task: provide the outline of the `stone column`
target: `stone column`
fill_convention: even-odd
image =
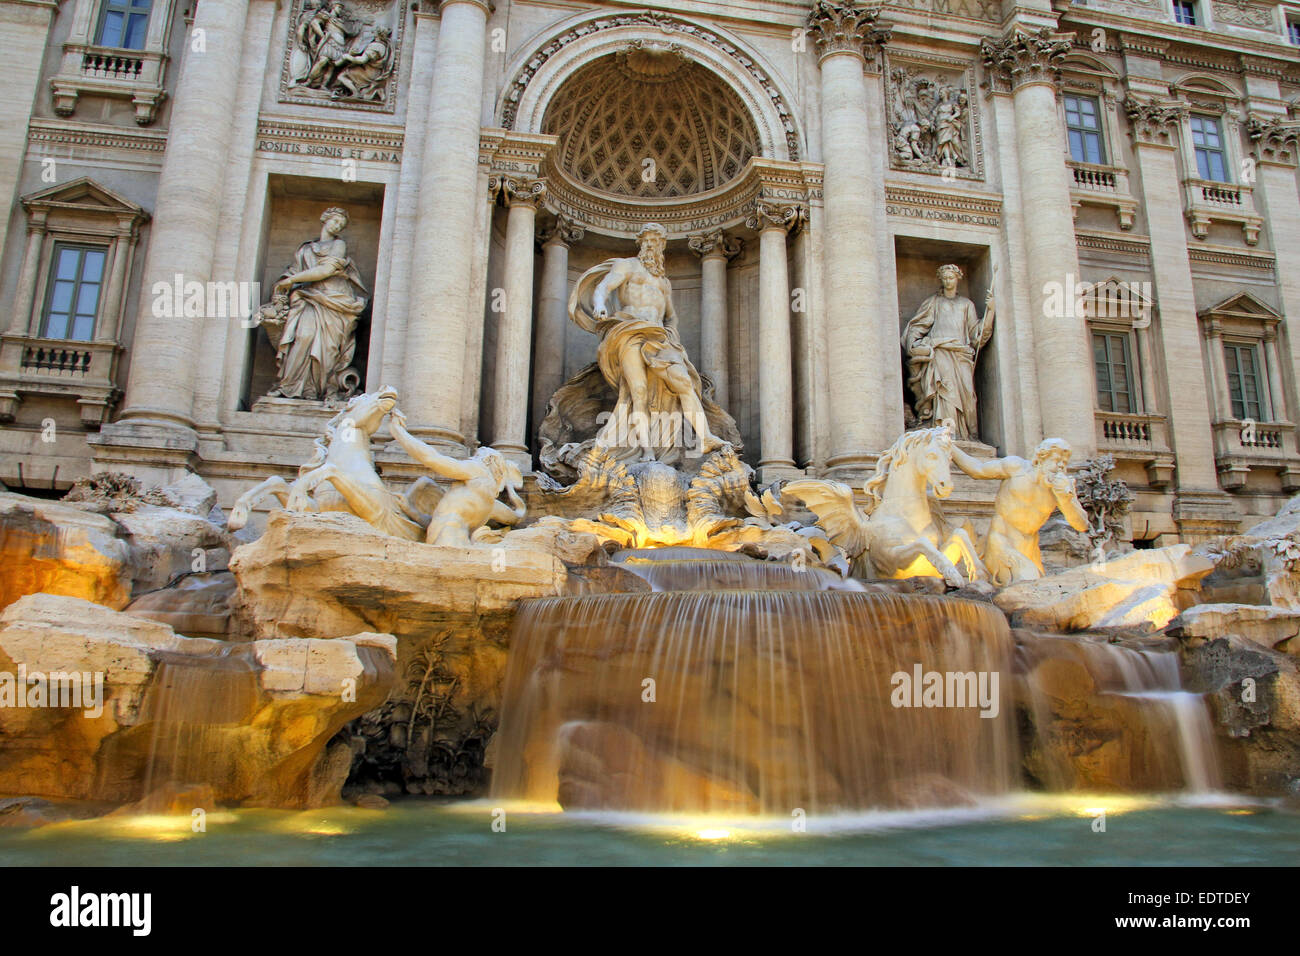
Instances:
[[[1226,362],[1221,327],[1215,322],[1207,330],[1207,346],[1209,350],[1212,384],[1215,396],[1215,408],[1210,410],[1209,421],[1214,422],[1228,420],[1233,416],[1231,397],[1227,380]]]
[[[1033,33],[1017,28],[1001,39],[983,41],[981,53],[995,92],[1011,90],[1015,130],[1015,148],[1023,218],[1030,312],[1034,326],[1034,361],[1039,390],[1044,437],[1060,437],[1070,442],[1076,460],[1090,457],[1096,448],[1095,403],[1091,350],[1084,316],[1048,314],[1047,301],[1050,289],[1065,287],[1071,278],[1078,282],[1079,272],[1073,217],[1063,155],[1065,138],[1057,108],[1056,82],[1060,63],[1070,49],[1070,40],[1058,38],[1047,27]]]
[[[885,145],[870,143],[865,45],[869,38],[882,43],[889,33],[873,26],[879,12],[856,5],[824,3],[816,4],[808,19],[818,49],[821,74],[821,116],[824,171],[826,324],[829,363],[830,423],[829,472],[852,478],[866,473],[877,454],[894,441],[902,428],[902,385],[892,308],[886,323],[877,295],[877,218],[880,214],[871,185],[871,152]]]
[[[120,223],[111,248],[110,278],[106,288],[99,330],[96,335],[96,340],[100,342],[115,342],[118,335],[123,292],[125,287],[127,263],[130,257],[132,225],[128,223]]]
[[[27,240],[21,266],[17,299],[9,330],[11,334],[25,335],[32,334],[31,320],[42,248],[45,239],[47,214],[43,209],[32,212],[27,225]]]
[[[207,283],[215,278],[212,274],[228,157],[222,145],[232,141],[231,84],[239,75],[248,0],[202,0],[195,11],[194,30],[204,30],[204,53],[187,48],[181,61],[163,164],[159,179],[132,351],[122,422],[159,425],[191,435],[194,427],[192,412],[195,375],[202,358],[199,354],[202,319],[154,315],[152,285],[162,282],[170,289],[175,281]]]
[[[693,235],[688,238],[688,247],[702,258],[702,275],[700,324],[700,351],[697,369],[711,379],[714,385],[713,400],[726,410],[728,402],[728,348],[727,265],[743,248],[742,240],[728,236],[719,228],[711,232]]]
[[[536,214],[547,189],[542,180],[525,181],[506,178],[501,181],[501,194],[508,208],[504,273],[505,307],[497,332],[493,403],[493,446],[527,472],[531,470],[531,459],[527,443],[530,349],[532,334],[534,257]]]
[[[759,200],[745,225],[760,232],[759,321],[759,400],[760,442],[759,481],[764,483],[797,475],[793,458],[793,377],[790,312],[790,293],[787,256],[787,232],[805,220],[806,214],[802,207],[792,204],[778,204]]]
[[[415,435],[453,451],[463,450],[467,439],[461,433],[461,408],[465,369],[464,343],[468,326],[472,280],[475,225],[478,201],[478,152],[483,90],[488,0],[443,0],[433,71],[420,178],[412,267],[412,291],[406,332],[403,406]]]
[[[568,268],[570,244],[581,241],[585,233],[584,227],[564,216],[558,216],[540,235],[543,258],[542,274],[539,293],[533,364],[533,378],[534,386],[532,404],[534,427],[539,426],[545,415],[548,401],[564,382],[564,364],[565,342],[568,324]]]
[[[1267,374],[1270,396],[1269,408],[1270,420],[1274,422],[1289,421],[1284,389],[1277,338],[1277,331],[1275,327],[1271,327],[1265,331],[1264,342],[1264,360],[1267,365]]]
[[[1213,438],[1209,425],[1212,420],[1210,397],[1204,382],[1197,375],[1180,375],[1178,370],[1202,368],[1202,347],[1185,236],[1182,194],[1176,154],[1177,129],[1186,108],[1176,103],[1146,101],[1130,94],[1125,103],[1141,177],[1151,240],[1152,273],[1161,316],[1160,340],[1165,366],[1175,377],[1168,390],[1164,409],[1169,418],[1171,437],[1176,457],[1178,490],[1196,493],[1218,490]],[[1210,362],[1221,379],[1221,400],[1227,400],[1221,343],[1212,330]],[[1223,404],[1222,417],[1231,415],[1230,404]]]

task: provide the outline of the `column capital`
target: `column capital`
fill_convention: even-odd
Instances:
[[[535,211],[540,207],[547,193],[547,185],[544,179],[524,179],[508,177],[501,177],[499,181],[500,185],[500,193],[506,205],[512,208],[517,205],[529,206]]]
[[[565,215],[557,215],[554,219],[540,230],[538,234],[539,245],[544,247],[553,243],[560,243],[567,246],[582,240],[585,235],[585,225]]]
[[[1173,147],[1176,142],[1175,132],[1188,112],[1187,104],[1176,100],[1153,96],[1144,97],[1129,93],[1122,103],[1130,122],[1130,132],[1136,145]]]
[[[796,232],[807,219],[807,207],[801,203],[781,203],[757,199],[751,209],[745,223],[748,228],[761,232],[771,229],[778,229],[785,233]]]
[[[1253,145],[1257,162],[1296,167],[1300,156],[1300,123],[1287,121],[1280,117],[1252,113],[1247,117],[1246,132]]]
[[[1043,27],[1036,31],[1026,31],[1018,27],[999,39],[985,38],[981,41],[981,57],[994,92],[1008,92],[1035,83],[1045,83],[1054,86],[1059,82],[1062,61],[1071,48],[1073,33],[1059,34],[1049,27]]]
[[[436,12],[440,16],[445,12],[447,8],[457,3],[465,3],[482,9],[486,15],[491,15],[495,9],[495,4],[490,0],[423,0],[419,4],[421,12]]]
[[[733,258],[742,251],[744,243],[739,237],[728,236],[722,229],[716,229],[710,232],[700,233],[688,236],[688,247],[701,258],[720,257],[727,259]]]
[[[808,16],[808,28],[813,34],[820,61],[835,54],[848,53],[866,61],[865,44],[870,43],[880,47],[891,38],[892,24],[876,22],[880,12],[879,7],[865,7],[851,0],[844,3],[834,3],[829,0],[816,0]]]

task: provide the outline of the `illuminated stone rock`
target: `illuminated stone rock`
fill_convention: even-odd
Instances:
[[[1016,583],[999,592],[993,601],[1019,625],[1071,631],[1110,627],[1164,627],[1185,607],[1195,603],[1195,591],[1200,580],[1214,569],[1214,560],[1182,544],[1159,549],[1138,551],[1115,560],[1069,569],[1039,579]]]
[[[112,519],[67,505],[0,491],[0,607],[7,606],[24,595],[42,592],[79,598],[116,609],[124,607],[130,599],[133,581],[130,546],[120,538],[119,528]]]

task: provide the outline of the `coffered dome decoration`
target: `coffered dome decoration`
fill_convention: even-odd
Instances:
[[[690,59],[679,46],[635,41],[619,53],[598,59],[575,73],[560,89],[546,111],[542,130],[560,137],[557,149],[558,164],[569,176],[593,190],[618,195],[651,198],[669,198],[707,192],[739,176],[752,156],[759,152],[755,124],[737,95],[711,71]]]

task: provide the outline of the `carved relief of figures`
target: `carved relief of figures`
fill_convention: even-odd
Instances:
[[[320,238],[301,243],[292,263],[275,284],[271,301],[261,307],[259,318],[277,352],[277,380],[270,396],[332,402],[352,396],[360,382],[359,373],[352,367],[357,319],[367,306],[366,289],[353,260],[348,257],[346,243],[339,236],[348,223],[347,211],[333,206],[323,212]]]
[[[971,117],[972,107],[968,92],[956,77],[924,74],[904,67],[898,67],[890,71],[889,125],[891,162],[894,167],[930,172],[942,172],[945,168],[969,175],[972,169]]]
[[[951,423],[956,438],[969,440],[977,438],[978,424],[974,379],[975,364],[979,351],[991,337],[995,310],[993,290],[988,291],[984,318],[980,318],[972,301],[956,292],[957,284],[963,274],[959,266],[949,264],[939,267],[940,291],[926,299],[906,325],[902,339],[909,372],[908,384],[915,396],[915,413],[920,423],[929,426]]]
[[[394,17],[389,4],[357,4],[352,8],[337,0],[304,0],[291,36],[285,93],[336,101],[357,101],[381,106],[386,105],[396,62],[393,28],[387,21]]]

